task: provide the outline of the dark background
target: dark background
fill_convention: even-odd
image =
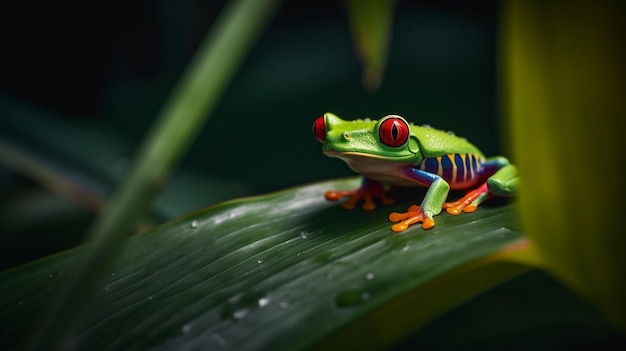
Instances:
[[[367,93],[360,84],[361,67],[353,50],[346,13],[342,2],[287,1],[270,27],[257,44],[186,160],[220,178],[243,180],[257,190],[265,191],[333,176],[350,174],[345,167],[323,158],[310,132],[312,121],[324,112],[331,111],[346,119],[365,117],[378,118],[390,113],[397,113],[416,123],[427,123],[442,129],[451,129],[473,141],[488,154],[499,153],[495,98],[495,2],[399,2],[387,74],[379,92]],[[170,4],[166,2],[136,1],[85,5],[77,2],[57,4],[12,3],[4,12],[8,19],[3,25],[2,92],[21,101],[46,107],[74,119],[89,120],[132,142],[140,139],[193,52],[222,6],[220,2],[184,1]]]
[[[369,94],[360,84],[361,66],[353,50],[344,3],[339,1],[286,1],[267,31],[261,37],[154,208],[160,218],[171,218],[230,198],[266,192],[313,181],[352,174],[343,163],[324,157],[310,131],[313,120],[328,110],[348,119],[399,114],[418,124],[425,123],[469,138],[488,155],[506,153],[506,139],[501,127],[498,102],[497,49],[498,1],[399,1],[386,77],[379,91]],[[144,1],[83,1],[16,1],[4,4],[0,13],[0,136],[83,179],[97,192],[106,195],[123,176],[129,161],[182,70],[223,6],[224,1]],[[624,340],[593,308],[544,273],[532,272],[489,292],[427,326],[397,348],[402,349],[581,349],[625,345]],[[31,179],[2,167],[0,216],[4,243],[3,269],[76,244],[94,215],[38,187]]]

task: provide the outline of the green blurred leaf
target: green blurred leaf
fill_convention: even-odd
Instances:
[[[616,1],[578,2],[508,1],[505,10],[504,51],[508,73],[508,103],[516,162],[520,170],[522,191],[520,201],[524,224],[549,270],[571,287],[603,308],[606,314],[626,330],[626,256],[623,251],[626,246],[622,220],[626,190],[622,178],[622,154],[626,143],[621,126],[626,110],[626,101],[623,96],[626,89],[625,52],[623,45],[625,3]]]
[[[108,119],[103,120],[83,118],[78,120],[69,118],[41,108],[36,108],[19,101],[12,101],[0,96],[0,113],[3,117],[0,121],[0,159],[4,165],[34,180],[45,188],[96,212],[101,210],[106,196],[111,193],[114,185],[120,183],[127,174],[133,149],[137,147],[140,135],[127,136],[121,133],[122,125],[113,123]],[[247,182],[237,179],[229,179],[210,174],[207,169],[184,166],[178,168],[170,177],[167,186],[153,204],[152,213],[146,217],[160,221],[171,219],[205,206],[245,195],[250,195],[252,186]]]
[[[165,182],[173,167],[179,162],[215,107],[245,56],[268,22],[281,0],[233,0],[226,5],[171,93],[137,153],[136,160],[127,175],[108,201],[101,214],[95,221],[88,235],[89,244],[85,248],[81,258],[56,303],[52,305],[41,329],[33,338],[32,350],[58,348],[58,341],[64,337],[70,323],[79,315],[97,280],[115,258],[124,238],[132,232],[132,228],[151,206],[152,202]]]
[[[362,61],[364,68],[363,67],[362,83],[369,91],[376,91],[382,82],[388,55],[391,37],[394,11],[396,6],[396,0],[348,0],[347,2],[350,22],[355,48]]]
[[[353,178],[305,186],[263,196],[232,201],[172,221],[151,232],[127,239],[116,262],[99,282],[96,294],[85,318],[65,345],[86,349],[183,349],[187,348],[264,349],[293,349],[314,346],[388,346],[429,320],[481,291],[525,270],[524,266],[504,261],[502,253],[524,243],[514,206],[499,204],[482,207],[475,213],[456,216],[441,214],[434,229],[426,232],[417,226],[403,233],[393,233],[386,219],[388,212],[408,207],[407,201],[371,212],[347,211],[323,198],[323,192],[331,188],[351,188],[358,185],[358,179]],[[3,345],[13,345],[28,338],[48,304],[58,291],[83,248],[35,262],[0,274],[3,293],[0,297],[0,339]]]

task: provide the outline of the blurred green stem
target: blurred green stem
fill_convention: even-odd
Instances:
[[[367,90],[371,92],[377,91],[382,82],[386,67],[390,44],[393,24],[394,12],[397,4],[397,0],[347,0],[347,7],[355,49],[363,65],[362,83]]]
[[[252,44],[272,17],[281,0],[239,0],[228,3],[202,44],[162,109],[161,113],[138,154],[136,161],[128,176],[107,204],[102,214],[94,224],[89,237],[89,242],[83,250],[80,262],[76,262],[76,270],[69,276],[58,300],[52,306],[48,317],[42,325],[31,346],[35,350],[60,348],[60,343],[84,308],[98,280],[113,260],[125,237],[129,234],[134,223],[147,210],[175,164],[185,152],[205,123]]]

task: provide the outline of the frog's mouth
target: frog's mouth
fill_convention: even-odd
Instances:
[[[355,159],[360,159],[364,158],[369,159],[374,159],[392,161],[406,161],[408,157],[404,156],[386,156],[369,153],[358,152],[350,151],[344,152],[333,150],[329,150],[322,152],[326,155],[330,157],[339,158],[344,160]]]
[[[384,157],[380,155],[373,154],[360,152],[354,152],[352,151],[348,152],[344,152],[332,150],[329,150],[324,152],[324,154],[330,157],[342,158],[345,157],[351,158],[352,157],[361,157],[370,158],[383,159]]]

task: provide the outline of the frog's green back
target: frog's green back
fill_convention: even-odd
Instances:
[[[416,136],[420,145],[420,152],[426,157],[437,157],[445,154],[464,153],[470,153],[480,155],[484,157],[483,153],[475,146],[464,138],[456,136],[452,133],[443,131],[427,126],[419,126],[411,124],[410,128],[413,135]]]

